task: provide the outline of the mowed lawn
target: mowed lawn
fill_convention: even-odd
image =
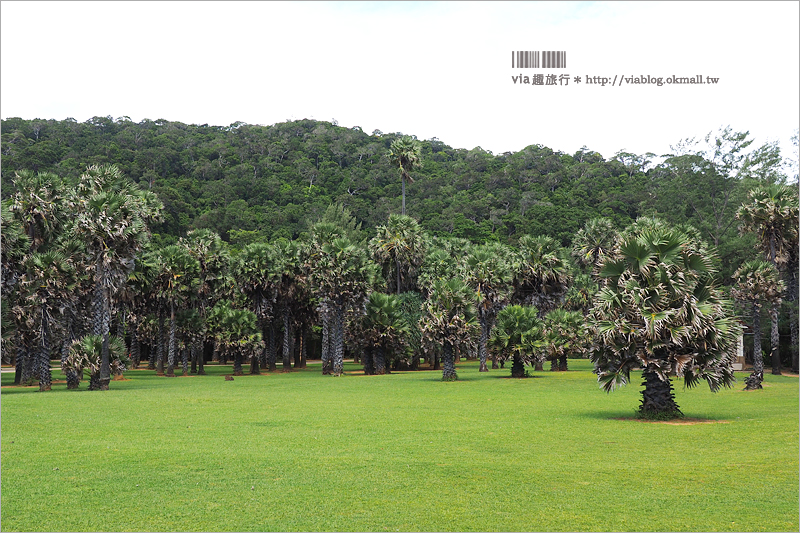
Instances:
[[[358,365],[345,365],[345,377],[322,376],[318,363],[302,371],[222,379],[231,367],[206,366],[208,376],[164,378],[145,370],[126,372],[127,381],[112,382],[109,392],[88,392],[86,380],[76,392],[56,383],[52,392],[39,394],[36,387],[2,387],[2,531],[172,531],[798,531],[798,378],[766,374],[764,391],[742,392],[744,373],[735,388],[711,394],[705,384],[691,391],[676,386],[676,399],[686,416],[712,421],[690,425],[639,422],[632,419],[640,397],[639,382],[608,395],[599,390],[589,362],[571,360],[569,373],[533,372],[533,379],[509,379],[510,368],[479,374],[476,361],[458,364],[459,382],[441,383],[441,372],[423,371],[364,377]],[[3,385],[13,381],[13,374],[3,374]]]

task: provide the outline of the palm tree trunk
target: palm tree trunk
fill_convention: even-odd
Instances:
[[[233,376],[243,376],[242,363],[243,359],[241,347],[237,346],[235,349],[233,360]]]
[[[404,176],[401,176],[402,188],[402,209],[401,214],[404,215],[406,214],[405,207],[405,180]]]
[[[310,327],[306,324],[304,324],[301,330],[302,331],[301,336],[300,359],[300,368],[306,368],[307,364],[308,347],[310,339]]]
[[[66,320],[64,331],[65,331],[61,350],[61,357],[62,369],[69,355],[69,349],[74,338],[74,333],[72,328],[73,320],[71,314]],[[67,389],[77,389],[79,385],[82,376],[79,373],[72,369],[68,369],[64,371],[67,383]]]
[[[683,417],[683,415],[674,399],[673,389],[670,380],[662,381],[654,370],[646,369],[643,373],[644,382],[641,384],[645,387],[642,393],[643,398],[639,410],[639,418],[645,418],[670,419]]]
[[[513,357],[513,360],[511,372],[511,376],[514,378],[524,378],[525,376],[524,364],[520,355],[515,353]]]
[[[379,345],[374,347],[373,358],[374,356],[374,371],[376,375],[382,375],[386,374],[386,366],[385,361],[384,350],[382,346]]]
[[[164,348],[166,343],[165,340],[166,335],[164,325],[164,315],[161,309],[159,309],[158,319],[157,348],[156,374],[160,376],[164,376]]]
[[[175,377],[174,370],[175,362],[176,340],[176,326],[174,302],[170,302],[170,320],[169,341],[166,377]]]
[[[195,375],[197,372],[197,366],[198,356],[197,341],[191,342],[190,355],[191,364],[190,373]]]
[[[99,390],[108,390],[111,377],[110,374],[110,365],[108,349],[110,321],[110,296],[106,288],[107,273],[99,260],[96,265],[96,282],[94,298],[94,310],[97,314],[94,318],[94,334],[102,336],[102,342],[101,357],[99,375]]]
[[[326,311],[322,315],[323,322],[322,327],[322,351],[321,355],[322,365],[322,371],[323,375],[330,374],[329,363],[331,356],[331,320],[330,313]]]
[[[183,376],[188,376],[188,357],[189,347],[185,345],[181,347],[182,369]]]
[[[252,350],[250,369],[250,375],[260,375],[260,351],[255,349]]]
[[[41,316],[41,341],[39,353],[39,382],[40,392],[51,390],[52,378],[50,366],[50,343],[49,322],[44,304],[40,308]]]
[[[290,346],[292,332],[291,329],[290,316],[288,307],[283,309],[283,327],[284,325],[283,340],[282,365],[282,372],[291,372],[291,344]]]
[[[779,350],[778,308],[780,304],[773,303],[770,310],[771,326],[771,348],[772,370],[772,375],[781,375],[781,364]]]
[[[334,325],[333,366],[333,376],[341,376],[343,372],[344,335],[344,306],[338,306],[335,310]]]
[[[198,375],[205,375],[204,367],[205,349],[205,345],[203,337],[198,337],[195,342],[198,355]]]
[[[131,353],[132,365],[133,369],[138,369],[140,363],[141,355],[141,346],[139,341],[138,332],[137,322],[133,322],[131,326]]]
[[[559,355],[559,365],[558,370],[561,371],[567,371],[568,369],[567,353],[565,351]]]
[[[268,343],[265,341],[263,349],[259,355],[259,361],[260,369],[266,370],[268,367]],[[268,334],[266,330],[266,326],[265,321],[262,317],[258,319],[259,324],[259,328],[262,334],[262,339],[268,339]]]
[[[746,386],[744,390],[754,390],[762,388],[763,374],[763,360],[761,340],[760,318],[761,310],[758,303],[754,302],[752,307],[753,319],[753,371],[749,377],[745,380]]]
[[[488,372],[487,363],[487,343],[489,335],[489,327],[487,318],[482,311],[479,316],[480,326],[481,329],[479,343],[478,347],[480,364],[479,372]]]
[[[364,371],[365,375],[375,375],[375,370],[373,354],[373,349],[370,347],[366,347],[362,355],[362,363],[364,367]]]
[[[268,371],[272,372],[276,370],[276,360],[277,356],[276,341],[276,337],[275,326],[274,321],[270,321],[269,329],[268,350]]]
[[[453,352],[453,346],[449,341],[445,340],[443,347],[442,365],[443,369],[443,374],[442,381],[454,381],[458,379],[455,367]]]

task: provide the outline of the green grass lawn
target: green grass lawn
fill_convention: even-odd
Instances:
[[[76,392],[59,383],[47,394],[34,387],[2,388],[2,531],[169,531],[520,531],[798,531],[798,378],[766,374],[764,391],[742,392],[744,373],[735,389],[712,394],[705,385],[690,391],[677,386],[676,399],[686,416],[715,421],[687,426],[633,421],[640,396],[638,383],[608,395],[599,390],[589,362],[571,360],[568,373],[534,372],[532,379],[509,379],[510,368],[479,374],[476,361],[458,364],[459,382],[441,383],[441,372],[425,371],[363,377],[359,366],[346,364],[344,377],[322,376],[318,363],[303,371],[222,379],[231,367],[206,366],[207,376],[164,378],[145,370],[126,372],[127,381],[112,382],[110,392],[88,392],[86,380]],[[13,374],[2,374],[3,386],[13,381]]]

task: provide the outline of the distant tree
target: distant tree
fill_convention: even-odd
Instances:
[[[407,346],[406,338],[410,329],[403,314],[399,297],[395,295],[389,295],[378,292],[372,292],[366,305],[366,312],[362,320],[361,327],[358,331],[365,349],[364,360],[365,374],[371,374],[382,375],[388,373],[387,356],[392,355],[396,358],[403,356]]]
[[[541,315],[557,307],[562,302],[571,282],[566,262],[559,256],[557,243],[549,237],[540,236],[536,237],[525,235],[519,241],[519,251],[515,262],[513,283],[514,289],[512,297],[513,303],[536,307]]]
[[[421,145],[418,141],[408,136],[405,136],[392,142],[390,148],[389,157],[393,165],[397,166],[401,174],[402,190],[402,209],[401,214],[405,215],[405,189],[406,179],[410,182],[414,181],[411,176],[411,171],[420,166],[422,160]]]
[[[453,350],[470,342],[471,338],[476,332],[476,296],[473,290],[462,280],[458,278],[453,278],[448,280],[436,280],[433,285],[430,297],[426,303],[426,312],[420,323],[423,336],[423,344],[426,350],[431,350],[438,346],[442,347],[443,381],[453,381],[457,380]]]
[[[382,265],[385,278],[389,281],[389,289],[391,292],[391,281],[394,280],[394,286],[396,294],[415,289],[417,273],[424,257],[427,244],[424,232],[416,220],[408,216],[391,214],[386,225],[377,226],[377,236],[370,240],[369,247],[375,259]]]
[[[761,248],[769,262],[778,269],[786,265],[790,257],[790,246],[796,245],[798,238],[798,192],[796,187],[774,184],[755,188],[749,192],[750,201],[740,207],[736,216],[741,221],[740,232],[751,232],[756,234]],[[779,341],[778,318],[779,301],[773,301],[770,311],[772,325],[771,344],[772,374],[781,375],[781,367],[779,351]]]
[[[761,260],[753,260],[742,265],[735,273],[736,284],[731,289],[732,296],[749,307],[752,314],[752,319],[754,358],[753,372],[746,380],[745,390],[761,389],[763,380],[763,362],[760,321],[761,317],[761,309],[764,304],[770,304],[781,299],[781,292],[783,285],[779,278],[779,273],[771,263]]]
[[[506,307],[498,313],[496,326],[493,332],[489,344],[502,361],[512,360],[511,376],[517,378],[527,377],[524,368],[525,363],[529,365],[542,361],[545,344],[542,323],[538,316],[539,312],[535,307],[527,306],[512,305]]]
[[[511,293],[512,270],[513,266],[508,262],[512,255],[511,250],[501,245],[491,245],[477,246],[472,249],[465,259],[465,268],[466,280],[472,289],[477,292],[477,314],[480,326],[480,336],[478,348],[480,363],[480,372],[489,371],[486,364],[487,354],[487,344],[498,311],[507,304]]]
[[[607,218],[595,218],[587,221],[582,229],[578,231],[572,244],[572,254],[580,265],[587,267],[595,280],[599,279],[599,265],[604,261],[605,257],[612,249],[618,235],[611,220]]]

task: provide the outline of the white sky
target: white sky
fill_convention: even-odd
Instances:
[[[537,143],[572,154],[584,145],[610,159],[617,151],[666,153],[679,139],[702,136],[729,124],[736,131],[749,130],[758,144],[778,139],[786,152],[800,120],[800,2],[394,2],[1,2],[0,115],[4,117],[84,120],[96,116],[165,119],[197,124],[228,125],[236,121],[268,125],[292,119],[336,120],[343,126],[416,135],[420,140],[435,137],[456,148],[479,146],[498,154]],[[586,85],[585,76],[667,76],[719,77],[718,85]],[[551,70],[510,68],[512,50],[565,50],[568,68]],[[565,86],[514,85],[512,75],[564,73],[584,79]]]

